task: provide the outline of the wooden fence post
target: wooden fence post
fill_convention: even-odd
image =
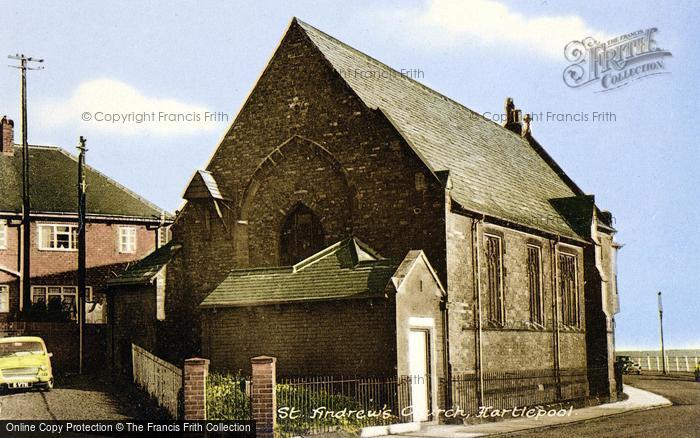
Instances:
[[[256,423],[256,433],[258,437],[273,437],[275,431],[277,411],[276,398],[276,358],[267,356],[259,356],[251,359],[252,371],[251,383],[252,385],[251,400],[252,416]]]
[[[183,379],[184,399],[184,420],[207,420],[206,397],[206,384],[209,366],[209,360],[200,358],[191,358],[185,360],[184,365]]]

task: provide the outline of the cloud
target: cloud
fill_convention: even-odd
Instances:
[[[161,136],[186,135],[209,131],[222,130],[222,124],[228,123],[228,115],[216,114],[206,107],[185,103],[174,99],[150,97],[130,85],[117,80],[105,78],[87,81],[79,85],[67,100],[43,102],[37,105],[42,122],[49,126],[72,126],[78,129],[124,135],[136,135],[153,134]]]
[[[382,19],[401,23],[401,28],[410,30],[419,41],[437,48],[454,47],[478,42],[484,45],[506,45],[520,49],[531,50],[546,57],[562,59],[565,45],[569,42],[591,36],[599,40],[609,39],[608,35],[587,25],[584,20],[576,15],[528,17],[510,10],[507,6],[492,0],[472,0],[468,2],[457,0],[431,0],[426,8],[382,13]],[[396,29],[395,25],[389,29]]]

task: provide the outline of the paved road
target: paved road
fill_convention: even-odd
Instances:
[[[599,419],[573,425],[509,435],[520,437],[593,437],[597,438],[610,437],[662,437],[666,438],[687,437],[700,437],[700,383],[695,382],[689,377],[682,377],[678,378],[658,376],[643,375],[641,376],[625,376],[625,383],[646,390],[662,395],[674,403],[671,407],[650,410]]]
[[[76,376],[61,378],[57,376],[55,389],[50,392],[28,391],[15,392],[0,396],[0,419],[6,420],[21,419],[52,420],[108,420],[144,419],[144,416],[152,413],[151,408],[141,399],[128,391],[116,391],[105,381],[92,377]]]

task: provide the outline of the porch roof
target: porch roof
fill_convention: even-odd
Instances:
[[[106,284],[110,287],[141,285],[150,284],[156,276],[170,261],[174,255],[181,247],[181,245],[175,244],[171,241],[159,248],[158,248],[142,259],[127,268],[124,273],[117,277],[109,280]]]
[[[396,272],[397,264],[380,256],[356,238],[349,238],[335,244],[292,266],[265,268],[233,270],[199,305],[206,308],[256,306],[270,304],[377,297],[384,297],[388,288],[392,289],[391,277]]]

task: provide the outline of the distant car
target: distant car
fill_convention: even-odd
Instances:
[[[24,388],[36,388],[46,391],[50,391],[54,384],[51,363],[52,354],[48,353],[44,341],[39,337],[6,337],[0,339],[0,389],[4,390]]]
[[[617,361],[622,364],[622,370],[624,374],[637,374],[637,375],[641,374],[641,365],[633,361],[630,356],[617,356]]]

